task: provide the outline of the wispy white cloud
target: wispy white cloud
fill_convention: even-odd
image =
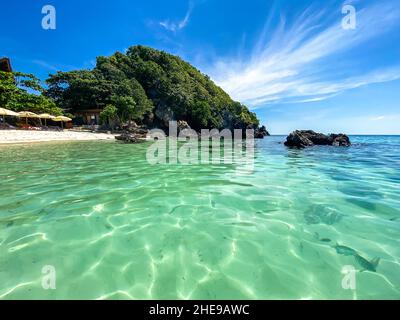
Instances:
[[[57,64],[57,65],[49,63],[45,61],[37,59],[33,59],[28,61],[39,66],[45,70],[55,72],[63,70],[62,71],[70,70],[79,69],[78,67],[70,65],[65,65]]]
[[[250,107],[255,108],[274,102],[301,102],[320,101],[341,93],[346,90],[357,88],[369,84],[389,81],[400,79],[400,65],[390,67],[375,69],[371,66],[366,70],[354,68],[350,74],[339,73],[336,62],[357,46],[369,41],[400,24],[400,7],[393,5],[386,1],[382,1],[379,5],[357,10],[357,28],[353,30],[344,30],[341,25],[340,9],[335,16],[331,16],[325,11],[306,10],[295,22],[289,25],[283,16],[271,36],[270,29],[271,19],[268,19],[266,26],[260,36],[249,57],[242,57],[230,59],[221,59],[215,62],[208,71],[214,80],[235,99],[247,103]]]
[[[193,3],[191,0],[189,3],[188,9],[183,19],[177,22],[171,22],[170,20],[166,20],[159,22],[159,25],[169,31],[174,32],[184,29],[188,24],[193,10]]]
[[[381,115],[383,116],[379,116],[370,118],[370,120],[374,121],[378,121],[386,119],[385,118],[385,116]]]
[[[375,116],[369,118],[369,120],[374,121],[381,121],[386,120],[384,121],[393,120],[399,120],[400,118],[400,114],[387,114],[383,115]]]
[[[32,64],[33,63],[47,70],[53,71],[57,71],[61,69],[51,64],[41,60],[32,60]]]

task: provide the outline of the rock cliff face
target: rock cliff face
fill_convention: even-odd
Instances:
[[[311,130],[296,130],[287,137],[285,142],[285,146],[292,147],[303,148],[315,145],[320,145],[343,146],[351,146],[350,140],[348,136],[344,134],[334,134],[326,135],[321,133],[317,133]]]

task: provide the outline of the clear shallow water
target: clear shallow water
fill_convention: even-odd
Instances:
[[[110,142],[82,142],[0,146],[0,298],[7,299],[100,299],[341,299],[400,299],[400,137],[374,137],[352,136],[353,147],[349,148],[315,147],[305,150],[288,150],[280,143],[285,137],[272,137],[257,142],[254,174],[238,175],[234,165],[200,165],[196,166],[166,165],[149,166],[145,160],[146,144],[126,145]],[[333,247],[337,243],[353,248],[369,261],[374,257],[382,258],[376,272],[356,272],[356,291],[342,289],[342,266],[353,265],[357,270],[361,269],[353,256],[339,255]],[[47,264],[56,268],[56,290],[42,290],[42,268]]]

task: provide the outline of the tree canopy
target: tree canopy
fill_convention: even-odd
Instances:
[[[255,114],[249,111],[247,107],[238,102],[233,101],[226,93],[205,75],[188,63],[176,56],[144,46],[133,46],[127,50],[126,55],[118,52],[109,57],[98,57],[95,68],[91,70],[80,70],[68,72],[57,72],[46,81],[49,87],[45,93],[47,97],[52,98],[59,107],[69,111],[92,108],[103,108],[108,105],[112,105],[116,107],[119,118],[126,120],[134,120],[156,126],[165,125],[168,120],[185,120],[193,129],[208,128],[256,128],[259,123]]]
[[[54,101],[43,95],[44,90],[41,85],[40,80],[33,75],[19,72],[6,72],[0,71],[0,106],[17,112],[20,111],[30,111],[36,113],[47,113],[58,116],[62,114],[62,110],[55,105]]]

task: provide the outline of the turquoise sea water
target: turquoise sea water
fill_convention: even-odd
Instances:
[[[315,147],[303,150],[289,150],[282,145],[283,137],[275,136],[256,142],[254,173],[238,174],[235,165],[148,165],[144,155],[149,144],[127,145],[111,142],[77,142],[0,146],[0,299],[287,299],[400,299],[400,136],[353,136],[351,148]],[[376,257],[381,257],[376,272],[364,271],[354,256],[341,254],[335,248],[336,243],[350,248],[369,261]],[[56,273],[56,290],[42,289],[42,268],[47,265],[54,266]],[[355,290],[343,289],[344,266],[355,267]]]

